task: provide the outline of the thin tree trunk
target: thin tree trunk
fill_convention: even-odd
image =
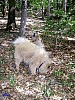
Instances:
[[[64,9],[65,7],[64,11],[65,9],[65,15],[66,13],[66,12],[67,0],[64,0]]]
[[[5,0],[1,0],[3,1],[2,10],[3,18],[5,14],[4,10],[5,8]]]
[[[50,18],[50,0],[48,0],[48,15]]]
[[[43,4],[42,6],[42,20],[44,20],[44,15],[43,8]]]
[[[55,7],[54,6],[55,0],[53,0],[53,11]]]
[[[27,10],[27,1],[26,0],[22,0],[22,6],[21,19],[20,32],[19,36],[20,34],[20,36],[24,36],[25,32],[26,24]]]

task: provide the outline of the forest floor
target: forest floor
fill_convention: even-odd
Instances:
[[[45,34],[45,30],[41,28],[45,27],[44,26],[44,22],[43,21],[39,19],[27,18],[27,32],[37,31],[39,32],[45,46],[46,51],[50,54],[49,55],[50,59],[52,59],[54,63],[51,65],[49,73],[47,74],[32,75],[28,74],[28,70],[23,66],[23,64],[20,65],[20,71],[18,74],[14,68],[14,55],[13,57],[14,51],[14,47],[11,42],[17,37],[19,33],[20,23],[20,18],[16,18],[17,29],[16,27],[15,30],[9,31],[11,32],[5,31],[5,29],[7,21],[7,17],[4,19],[0,18],[0,51],[1,55],[0,59],[1,64],[0,71],[0,100],[74,100],[75,94],[74,92],[75,88],[75,76],[74,78],[75,70],[75,41],[64,39],[58,40],[56,45],[56,37],[55,37]]]

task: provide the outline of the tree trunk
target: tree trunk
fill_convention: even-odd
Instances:
[[[54,6],[55,0],[53,0],[53,11],[55,7],[55,4]]]
[[[50,0],[48,0],[48,15],[50,18]]]
[[[4,18],[5,12],[4,13],[5,4],[5,0],[1,0],[3,1],[2,8],[2,12]]]
[[[67,0],[64,0],[64,5],[65,15],[66,13],[66,12]]]
[[[12,28],[11,24],[13,23],[15,27],[16,26],[15,21],[15,0],[8,0],[9,6],[8,19],[8,21],[6,31],[9,30],[13,29]]]
[[[44,15],[43,8],[43,4],[42,6],[42,20],[44,20]]]
[[[26,0],[22,0],[22,6],[21,19],[20,32],[19,36],[20,34],[20,36],[24,36],[25,32],[26,24],[27,10],[27,1]]]

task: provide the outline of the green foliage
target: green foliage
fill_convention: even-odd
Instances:
[[[60,71],[54,71],[52,74],[57,78],[63,76],[63,74],[64,74],[62,70],[58,70]]]
[[[74,37],[75,29],[75,21],[73,21],[69,20],[66,25],[67,29],[65,32],[62,33],[65,35]]]
[[[46,0],[33,0],[33,6],[36,7],[42,7],[42,5],[45,7],[49,6],[48,5],[48,1]]]
[[[68,14],[69,17],[73,17],[75,20],[75,15],[74,17],[75,13],[75,4]]]
[[[47,86],[46,83],[42,89],[43,92],[46,97],[48,97],[52,95],[53,93],[53,91],[51,89],[49,83]]]
[[[8,0],[8,3],[10,4],[10,8],[11,7],[15,6],[15,0]]]
[[[45,8],[48,7],[48,1],[46,0],[32,0],[34,1],[30,2],[32,6],[33,10],[35,7],[35,9],[39,9],[37,8],[41,9],[43,5]]]
[[[21,10],[22,0],[17,0],[16,3],[16,7],[17,11],[20,11]]]
[[[48,31],[48,33],[54,35],[58,33],[55,31],[59,31],[59,33],[62,33],[60,35],[64,36],[62,35],[68,36],[72,36],[73,38],[75,31],[75,20],[71,20],[67,15],[62,15],[62,18],[59,20],[54,18],[50,19],[52,18],[47,18],[45,25],[45,29],[47,33]],[[56,14],[57,14],[57,13],[56,12]],[[61,13],[60,12],[60,14],[61,14]]]
[[[16,82],[16,77],[15,79],[14,75],[9,75],[8,77],[10,85],[13,87],[14,86]]]
[[[62,10],[54,10],[54,12],[52,12],[56,15],[54,16],[60,16],[64,15],[64,11]]]

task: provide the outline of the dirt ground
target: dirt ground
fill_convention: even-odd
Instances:
[[[58,41],[56,46],[55,37],[44,34],[46,32],[41,28],[44,27],[44,23],[42,20],[30,18],[27,18],[27,33],[34,31],[38,31],[43,41],[46,50],[49,54],[50,59],[54,61],[53,62],[50,66],[51,66],[49,72],[46,74],[33,75],[33,76],[28,73],[28,69],[27,69],[22,62],[20,65],[20,70],[19,74],[14,67],[14,47],[12,43],[12,42],[19,34],[20,22],[20,18],[17,18],[16,16],[16,22],[17,28],[14,29],[16,30],[6,31],[5,30],[6,25],[7,21],[7,18],[4,19],[0,18],[0,55],[0,61],[1,64],[0,69],[0,100],[74,100],[75,92],[74,94],[75,86],[75,75],[74,77],[75,71],[75,41],[65,39],[61,39],[60,43],[59,41]]]

